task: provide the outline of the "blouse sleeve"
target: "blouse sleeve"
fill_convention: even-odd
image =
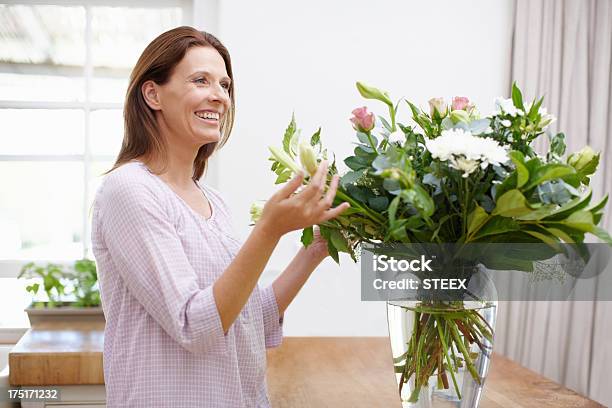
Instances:
[[[223,354],[228,350],[228,338],[224,332],[211,285],[203,289],[198,286],[196,274],[187,258],[178,235],[166,211],[150,185],[140,181],[118,179],[108,180],[104,187],[99,220],[104,242],[115,265],[128,290],[154,320],[178,343],[190,352],[198,354],[210,353]]]
[[[260,290],[264,325],[265,344],[266,348],[271,348],[279,346],[281,344],[283,337],[282,326],[283,320],[283,316],[280,316],[277,301],[273,290],[273,286],[271,284],[265,288]]]

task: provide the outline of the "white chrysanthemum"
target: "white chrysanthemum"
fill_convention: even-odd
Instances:
[[[478,161],[469,159],[460,156],[458,157],[454,157],[450,159],[450,163],[451,167],[463,172],[463,177],[466,178],[473,172],[477,169],[479,165]]]
[[[485,168],[490,164],[498,165],[508,162],[507,150],[496,141],[490,138],[483,138],[474,136],[470,132],[457,128],[442,131],[441,135],[435,139],[426,139],[426,146],[434,158],[444,161],[448,161],[451,167],[463,171],[465,178],[477,168],[473,163],[480,164],[480,168]]]
[[[517,115],[521,115],[524,113],[514,105],[512,99],[505,99],[498,96],[495,100],[496,112],[494,113],[498,114],[502,112],[508,114],[513,117]]]

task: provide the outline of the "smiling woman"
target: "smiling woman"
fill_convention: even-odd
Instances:
[[[115,165],[106,175],[97,191],[93,207],[92,245],[98,268],[102,306],[106,320],[104,343],[104,375],[108,407],[171,407],[204,406],[212,408],[233,407],[270,407],[266,390],[266,348],[278,346],[282,339],[283,313],[316,267],[328,255],[316,241],[306,249],[301,248],[286,270],[269,287],[259,288],[258,279],[283,234],[331,220],[349,206],[345,203],[331,209],[339,179],[335,175],[326,191],[327,163],[323,160],[300,193],[295,193],[304,180],[302,175],[295,177],[268,200],[257,223],[246,241],[242,242],[234,236],[229,208],[220,192],[200,182],[210,155],[227,141],[233,124],[234,102],[231,62],[226,48],[212,35],[187,27],[180,27],[162,34],[147,46],[132,72],[124,110],[125,130],[123,144]]]

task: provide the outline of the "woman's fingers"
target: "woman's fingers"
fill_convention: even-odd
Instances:
[[[304,177],[302,171],[280,188],[272,197],[277,198],[283,199],[287,198],[296,191],[298,187],[302,184],[303,178]]]
[[[323,160],[319,165],[316,173],[312,177],[307,187],[299,194],[301,199],[308,201],[312,200],[315,197],[319,198],[324,191],[326,175],[327,175],[328,165],[327,160]]]
[[[323,199],[321,199],[320,204],[326,211],[332,205],[334,200],[339,182],[339,177],[336,173],[332,178],[330,185]]]
[[[322,222],[327,221],[336,217],[339,215],[348,208],[350,207],[350,203],[344,202],[336,207],[328,210],[324,213],[322,220],[319,222]]]

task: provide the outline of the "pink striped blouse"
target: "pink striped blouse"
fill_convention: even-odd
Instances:
[[[103,309],[106,317],[104,348],[104,375],[108,408],[123,407],[200,407],[213,408],[270,407],[266,390],[266,348],[278,346],[282,340],[282,322],[272,287],[256,288],[228,333],[224,334],[211,286],[232,260],[243,243],[234,237],[229,209],[218,191],[201,183],[200,188],[212,206],[212,217],[206,219],[190,207],[163,181],[140,162],[129,162],[108,174],[97,191],[93,209],[92,246],[98,269]]]

